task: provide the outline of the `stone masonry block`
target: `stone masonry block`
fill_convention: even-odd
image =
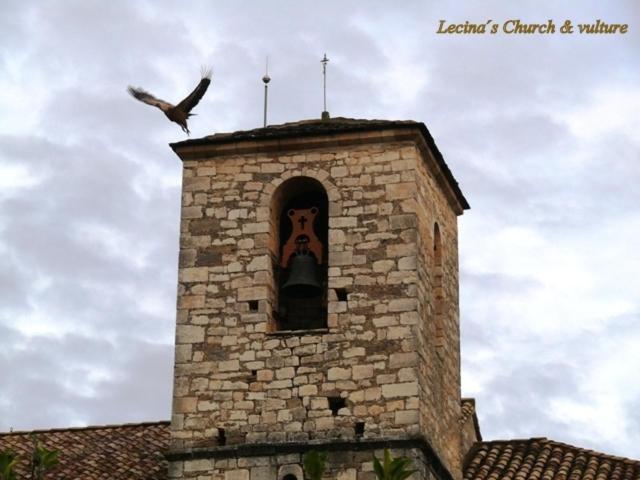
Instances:
[[[271,260],[269,255],[260,255],[262,256],[257,256],[253,258],[249,264],[247,265],[246,270],[250,272],[254,271],[265,270],[269,270],[271,267]]]
[[[183,192],[203,191],[207,191],[210,187],[210,178],[206,177],[189,177],[183,179]]]
[[[417,300],[414,298],[403,298],[401,299],[394,299],[390,301],[388,306],[389,312],[403,312],[413,310],[415,310],[417,306]]]
[[[250,470],[246,469],[237,469],[235,470],[226,470],[224,473],[224,480],[250,480]]]
[[[417,260],[416,256],[406,256],[408,257],[403,257],[398,260],[398,269],[402,271],[413,270],[417,269]]]
[[[228,361],[224,361],[218,362],[218,370],[222,372],[234,371],[238,371],[240,367],[239,366],[239,361],[237,360],[230,360]]]
[[[269,222],[257,222],[255,223],[249,223],[243,224],[242,229],[242,233],[245,235],[260,233],[267,233],[270,231],[270,227]]]
[[[174,413],[188,413],[195,412],[197,407],[197,397],[180,397],[175,399],[174,404]]]
[[[177,325],[176,332],[176,342],[179,344],[200,343],[204,342],[205,336],[205,331],[204,327],[189,325]]]
[[[366,379],[367,378],[372,378],[374,373],[373,365],[354,365],[352,368],[352,375],[354,380]]]
[[[415,228],[416,224],[416,216],[412,214],[404,214],[400,215],[393,215],[389,217],[390,227],[393,230],[404,229]]]
[[[181,217],[184,219],[192,219],[201,218],[203,215],[203,210],[201,206],[191,206],[187,207],[183,207],[181,211]]]
[[[419,410],[406,410],[404,411],[396,411],[395,416],[394,423],[397,425],[402,425],[417,424],[419,420]]]
[[[258,466],[251,468],[250,474],[250,480],[272,480],[276,477],[275,466]]]
[[[405,353],[400,352],[396,353],[392,353],[389,357],[389,364],[390,368],[395,368],[412,367],[416,365],[418,358],[416,352],[409,352]]]
[[[269,291],[268,287],[264,286],[254,286],[256,287],[239,288],[237,292],[238,297],[238,301],[260,300],[269,298]]]
[[[211,459],[193,459],[185,462],[184,467],[184,472],[206,472],[210,471],[213,467],[213,463]]]
[[[357,227],[357,217],[329,217],[329,228],[344,228]]]
[[[180,269],[179,274],[179,281],[188,283],[195,282],[206,282],[208,279],[208,268],[204,267],[199,267],[197,268],[184,268]]]
[[[351,369],[347,368],[333,367],[328,370],[327,374],[327,378],[329,381],[340,380],[347,380],[351,378]]]
[[[417,380],[413,382],[406,382],[402,383],[386,384],[382,386],[382,396],[386,398],[406,397],[417,396],[418,394],[418,385]]]
[[[372,266],[373,267],[373,271],[379,273],[384,273],[388,272],[394,268],[395,266],[395,261],[391,260],[381,260],[374,262]]]
[[[342,266],[351,265],[353,262],[353,252],[349,251],[345,251],[343,252],[337,252],[331,253],[329,257],[329,261],[332,266]]]
[[[410,198],[414,196],[416,192],[415,186],[415,182],[405,182],[401,183],[385,184],[386,194],[387,200],[397,200]]]

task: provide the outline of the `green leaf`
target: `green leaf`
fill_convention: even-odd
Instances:
[[[375,456],[373,461],[374,471],[378,480],[404,480],[416,471],[410,469],[412,463],[411,459],[403,456],[393,459],[388,449],[384,449],[383,465]]]
[[[316,450],[310,450],[304,455],[303,462],[304,470],[308,478],[312,480],[321,480],[326,468],[327,452],[319,452]]]
[[[0,452],[0,480],[16,480],[16,475],[14,469],[18,461],[17,455],[10,451]]]
[[[55,450],[51,450],[41,446],[39,441],[36,435],[32,433],[31,438],[33,449],[31,463],[30,467],[32,480],[42,480],[47,470],[51,469],[60,462],[58,458],[59,452]]]
[[[374,458],[373,463],[374,471],[378,480],[385,480],[385,476],[384,469],[379,460],[375,457]]]

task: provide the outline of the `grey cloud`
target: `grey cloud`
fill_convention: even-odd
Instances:
[[[5,327],[0,327],[14,345],[20,343],[22,347],[0,356],[0,369],[13,374],[4,377],[3,394],[13,400],[5,410],[10,414],[0,417],[0,429],[6,430],[10,427],[20,430],[47,427],[66,427],[69,421],[88,423],[120,423],[128,421],[155,420],[168,418],[170,402],[170,382],[160,380],[170,379],[172,346],[132,340],[122,337],[113,342],[79,335],[68,335],[60,338],[24,337]],[[126,409],[113,409],[114,404],[128,405]],[[158,418],[156,412],[166,411],[168,415]],[[95,375],[104,372],[106,376]]]
[[[5,136],[0,143],[2,158],[17,165],[23,165],[42,175],[41,183],[36,188],[20,191],[0,204],[0,211],[5,219],[1,242],[13,262],[15,274],[2,276],[15,307],[12,311],[15,318],[29,318],[38,311],[46,311],[50,320],[68,329],[76,325],[81,331],[106,334],[110,338],[125,330],[138,338],[171,339],[177,260],[177,251],[174,247],[178,237],[178,189],[146,188],[146,198],[140,197],[133,187],[133,180],[144,174],[145,168],[112,151],[107,145],[65,146],[35,137],[20,139]],[[168,309],[160,318],[145,312],[144,302],[159,303]],[[115,236],[122,245],[111,247],[101,241],[101,236]],[[33,288],[36,279],[45,280],[40,288]],[[96,228],[98,233],[89,235],[87,229]],[[6,321],[14,323],[9,316]]]
[[[3,267],[0,271],[0,303],[5,311],[11,313],[23,307],[23,303],[27,293],[27,287],[30,281],[26,273],[21,269],[16,264],[8,255],[3,255]]]
[[[580,393],[578,380],[575,376],[575,367],[564,364],[551,364],[542,362],[535,366],[524,364],[503,364],[499,366],[500,372],[486,386],[486,390],[492,394],[482,395],[477,399],[483,431],[487,438],[525,438],[554,435],[556,440],[565,440],[562,433],[570,427],[570,423],[550,416],[550,405],[553,400],[560,398],[570,398]],[[576,443],[584,445],[584,438],[573,439]]]
[[[465,339],[463,351],[463,372],[465,377],[473,378],[478,375],[485,379],[481,393],[477,394],[478,409],[482,431],[485,438],[526,438],[542,436],[576,445],[602,450],[621,455],[637,456],[637,450],[623,447],[621,439],[633,437],[632,424],[636,421],[637,399],[624,405],[623,417],[629,419],[617,443],[604,438],[592,438],[588,433],[575,428],[572,424],[572,419],[560,418],[553,407],[555,402],[562,401],[586,406],[591,405],[596,379],[595,374],[611,352],[611,348],[623,348],[628,342],[632,342],[637,330],[638,314],[630,314],[608,319],[601,324],[598,330],[578,329],[559,338],[546,338],[530,334],[517,336],[493,327],[490,321],[483,323],[484,336],[491,339],[491,344],[478,343],[478,338]],[[492,349],[494,355],[488,359],[485,354],[480,361],[475,359],[476,353],[484,348]],[[466,327],[480,328],[478,322],[466,322],[462,325]],[[477,336],[475,329],[470,333],[463,327],[463,335]]]

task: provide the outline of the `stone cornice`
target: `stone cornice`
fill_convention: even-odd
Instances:
[[[418,449],[424,454],[429,466],[440,480],[455,480],[430,444],[423,436],[401,439],[368,439],[346,440],[332,440],[301,442],[243,444],[225,446],[184,449],[171,449],[164,454],[169,462],[208,459],[222,459],[263,456],[272,456],[280,454],[303,453],[313,449],[326,452],[339,451],[372,451],[384,449]]]

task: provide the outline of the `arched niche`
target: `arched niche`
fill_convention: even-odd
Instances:
[[[272,252],[274,273],[273,277],[275,297],[273,315],[272,330],[307,330],[327,327],[328,229],[329,203],[326,190],[319,181],[310,177],[300,176],[291,178],[280,184],[273,195],[271,204]]]
[[[442,244],[440,231],[438,223],[436,222],[433,229],[433,248],[434,266],[442,268]]]
[[[436,348],[440,357],[442,358],[444,345],[445,333],[445,316],[445,295],[443,281],[444,276],[442,242],[440,230],[438,223],[436,221],[433,228],[433,265],[432,288],[432,296],[434,304],[435,340]]]
[[[288,464],[280,467],[277,476],[278,480],[304,480],[304,474],[301,466],[296,464]]]

